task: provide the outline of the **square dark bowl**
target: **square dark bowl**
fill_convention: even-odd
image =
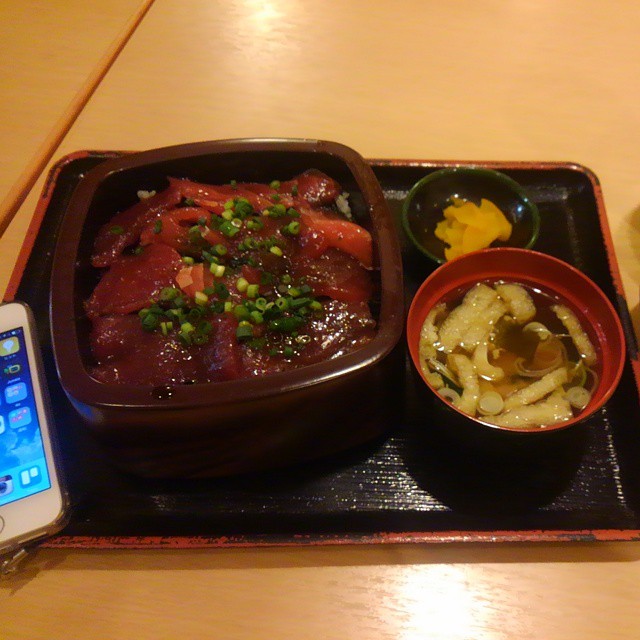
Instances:
[[[340,144],[316,140],[246,139],[187,144],[132,154],[104,162],[86,175],[80,182],[65,213],[54,257],[51,291],[51,320],[52,342],[59,377],[65,393],[114,463],[127,472],[150,477],[188,477],[229,475],[278,467],[336,453],[380,436],[394,421],[388,412],[398,404],[390,399],[390,376],[397,376],[403,361],[396,348],[403,331],[404,318],[401,253],[394,222],[372,170],[358,153]],[[83,307],[101,273],[91,265],[90,257],[97,231],[117,212],[135,203],[138,189],[164,189],[169,175],[215,185],[231,181],[268,183],[275,178],[287,179],[313,167],[337,180],[348,193],[355,220],[371,232],[374,243],[374,276],[378,298],[375,302],[376,335],[368,344],[346,355],[289,371],[235,381],[173,386],[171,390],[97,382],[87,371],[92,359],[89,344],[90,322]]]

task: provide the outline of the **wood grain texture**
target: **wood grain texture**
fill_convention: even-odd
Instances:
[[[25,2],[5,2],[0,7],[0,63],[7,70],[11,69],[0,84],[0,130],[5,150],[0,159],[0,237],[4,232],[70,126],[152,2],[147,0],[138,4],[118,1],[97,7],[78,2],[47,2],[29,0]]]
[[[85,639],[88,627],[97,640],[117,638],[222,638],[370,639],[493,640],[568,638],[637,638],[638,564],[636,545],[613,545],[432,547],[416,545],[369,548],[167,552],[40,552],[22,576],[0,586],[0,598],[3,639]]]
[[[595,0],[556,2],[531,0],[441,3],[401,0],[393,2],[228,1],[193,0],[187,10],[180,0],[157,0],[57,150],[56,157],[81,148],[142,149],[187,141],[246,136],[288,136],[327,138],[348,144],[366,156],[439,159],[568,160],[590,166],[601,180],[628,301],[637,318],[640,254],[640,147],[635,139],[640,128],[639,48],[640,6],[633,0],[606,5]],[[627,543],[583,545],[405,545],[384,547],[163,552],[90,552],[42,550],[23,574],[0,586],[0,636],[4,638],[85,638],[89,628],[96,638],[172,638],[176,637],[413,639],[474,640],[597,638],[636,639],[640,634],[640,547]],[[4,289],[43,181],[38,182],[0,244],[0,290]]]

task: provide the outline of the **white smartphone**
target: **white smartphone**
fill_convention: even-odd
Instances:
[[[0,555],[54,533],[64,524],[67,512],[67,498],[63,485],[52,435],[50,409],[33,317],[29,308],[21,303],[14,302],[0,305]]]

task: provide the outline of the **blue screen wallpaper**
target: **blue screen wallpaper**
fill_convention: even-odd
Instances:
[[[24,341],[24,334],[22,328],[18,328],[0,333],[0,505],[12,502],[50,488],[50,480],[46,463],[36,405],[34,398],[31,373]]]

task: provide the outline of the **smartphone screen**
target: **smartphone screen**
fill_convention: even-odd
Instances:
[[[51,480],[46,458],[36,404],[24,333],[22,328],[17,328],[0,333],[0,506],[23,499],[51,488]]]

